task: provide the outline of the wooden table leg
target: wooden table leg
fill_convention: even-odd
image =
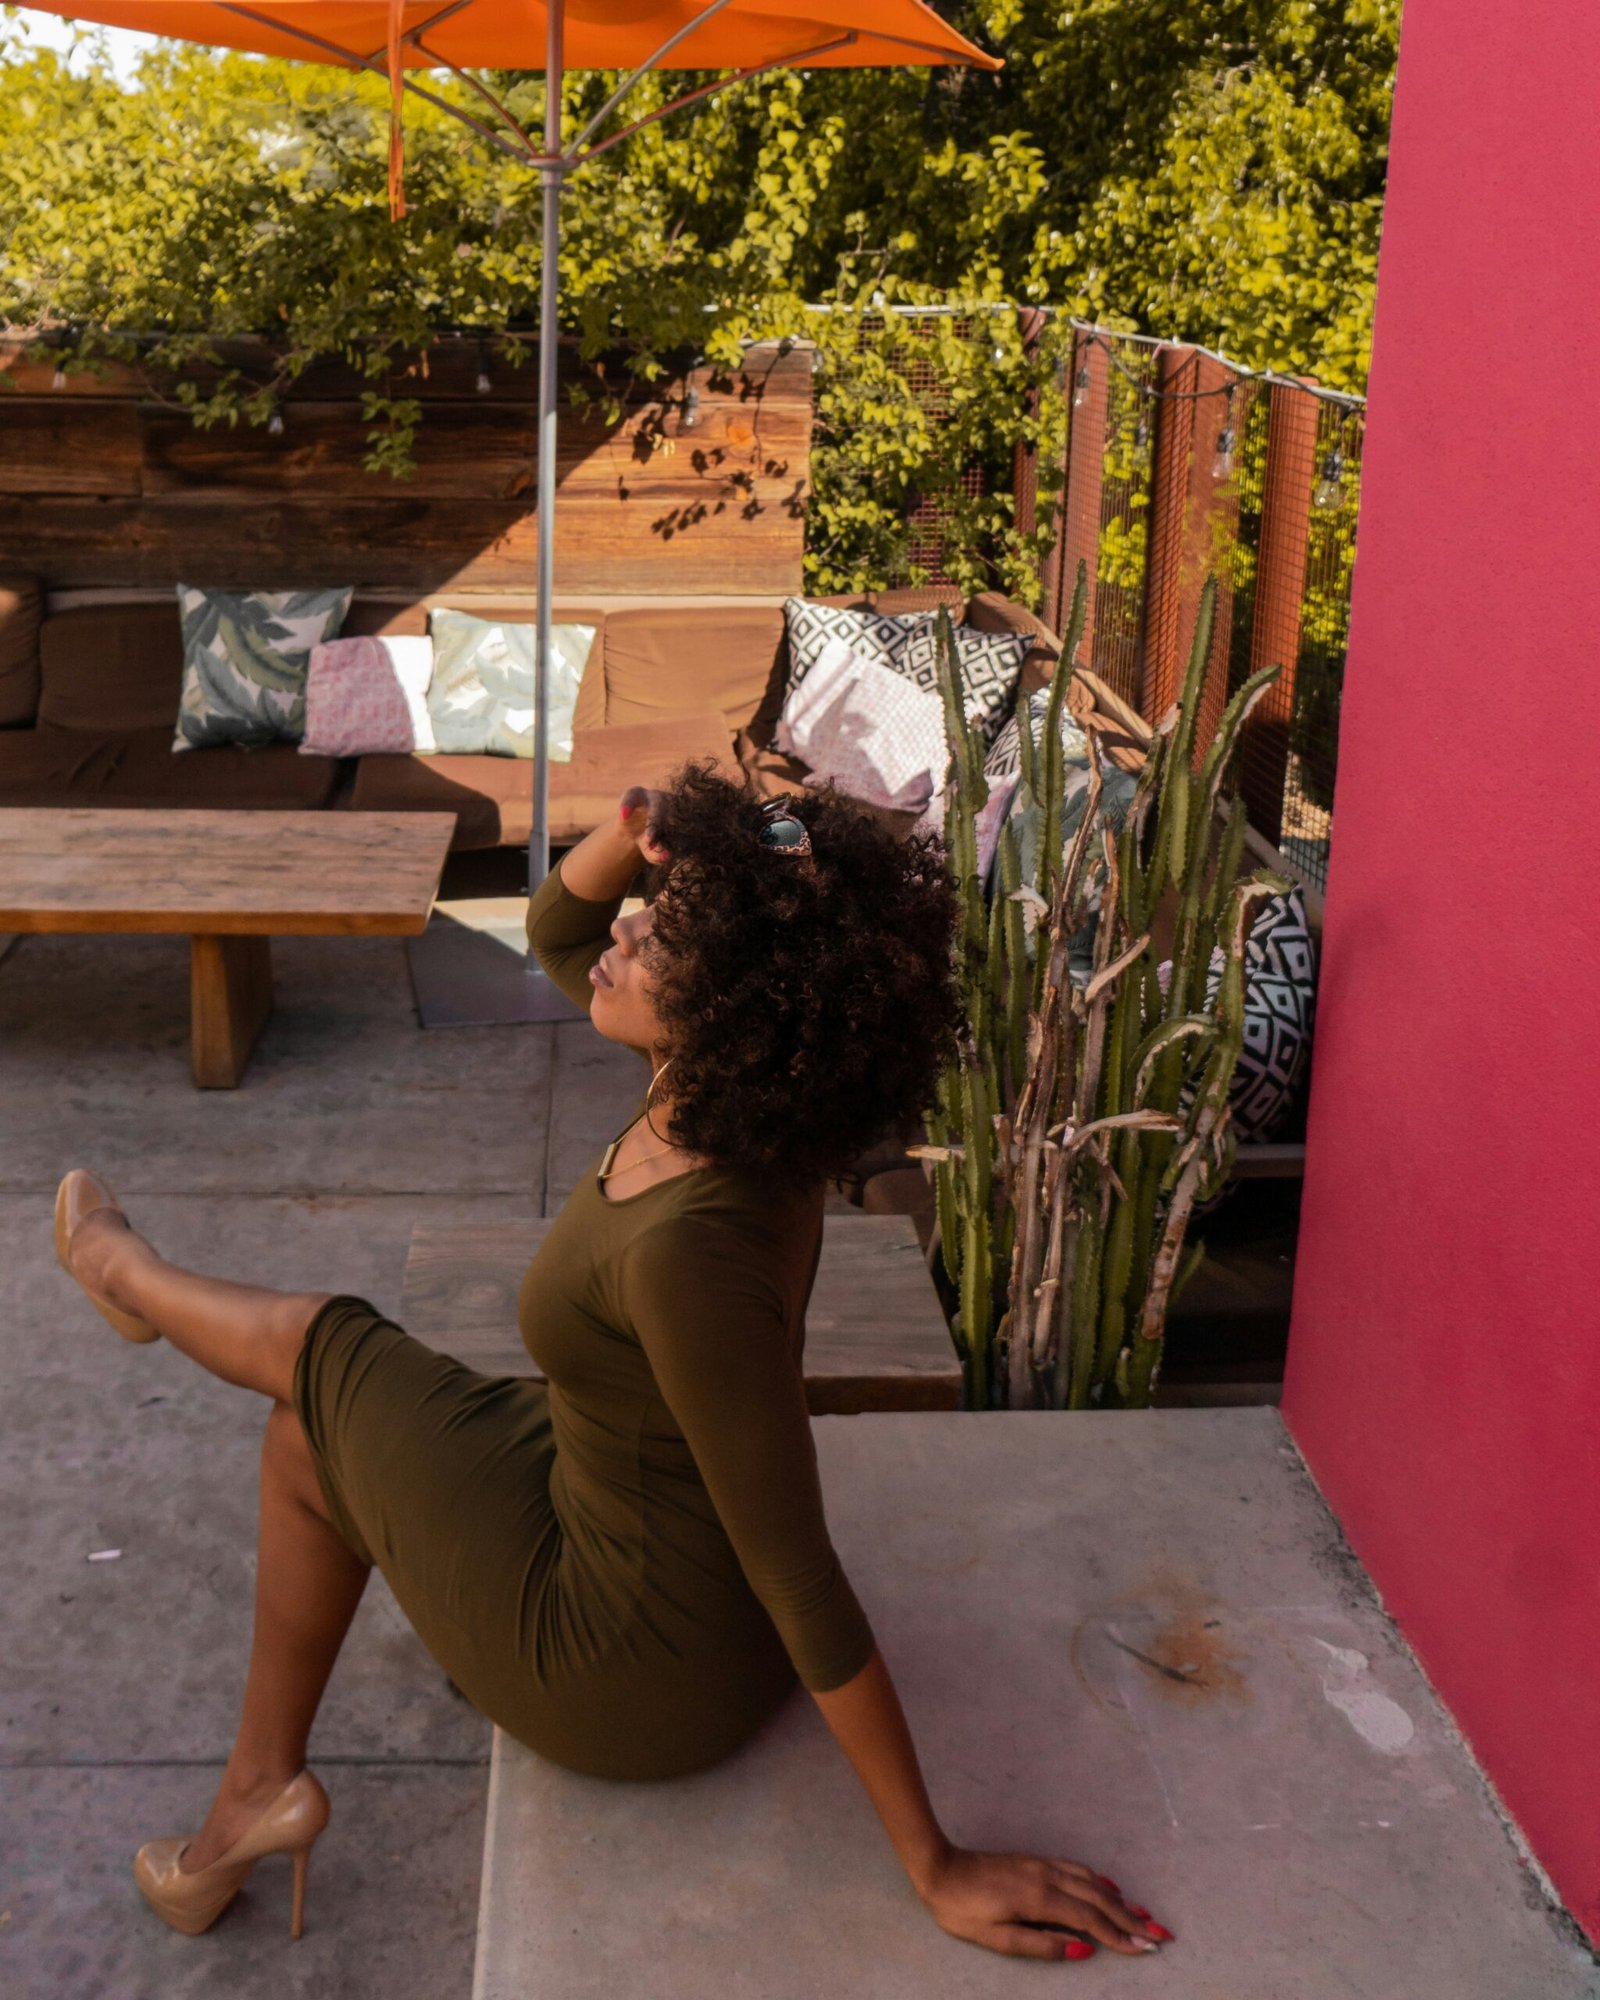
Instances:
[[[251,1052],[272,1009],[270,941],[266,936],[198,934],[191,936],[191,1041],[193,1080],[201,1088],[234,1088],[239,1083]]]

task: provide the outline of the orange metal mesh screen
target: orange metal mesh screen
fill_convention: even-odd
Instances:
[[[1281,673],[1253,712],[1241,742],[1238,777],[1254,824],[1319,885],[1326,882],[1364,422],[1360,399],[1329,395],[1308,384],[1251,375],[1202,350],[1080,328],[1068,359],[1071,416],[1065,450],[1065,497],[1046,612],[1063,621],[1080,556],[1091,577],[1091,611],[1080,657],[1153,722],[1166,710],[1182,683],[1206,575],[1217,579],[1216,617],[1198,726],[1200,748],[1210,740],[1229,696],[1257,669],[1276,664]]]
[[[1062,630],[1080,558],[1091,580],[1089,615],[1079,657],[1152,721],[1165,711],[1181,684],[1205,576],[1217,579],[1217,610],[1198,731],[1203,749],[1229,697],[1256,668],[1276,664],[1283,671],[1252,716],[1240,748],[1239,777],[1253,823],[1318,884],[1326,879],[1364,424],[1364,404],[1295,382],[1253,375],[1202,349],[1078,327],[1064,363],[1068,415],[1053,555],[1044,574],[1043,616]],[[1008,469],[975,463],[944,468],[938,490],[908,497],[905,565],[936,583],[949,582],[957,494],[974,497],[1010,482],[1017,521],[1032,521],[1038,469],[1032,452],[1019,450]],[[914,358],[909,379],[918,405],[937,427],[950,402],[930,341],[929,359]],[[982,315],[954,314],[944,330],[968,341],[986,340],[992,323]],[[1033,339],[1050,315],[1030,308],[1023,325]],[[911,323],[934,332],[931,313]]]

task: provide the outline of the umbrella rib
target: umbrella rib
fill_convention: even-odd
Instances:
[[[575,158],[613,109],[644,76],[649,73],[681,42],[729,4],[731,0],[712,0],[694,17],[665,41],[618,86],[572,142],[569,151]]]
[[[622,141],[661,119],[678,112],[723,90],[740,85],[780,67],[792,65],[854,43],[858,38],[856,31],[847,31],[833,39],[730,74],[682,95],[623,128],[592,147],[579,158],[570,159],[573,167],[581,167]]]
[[[319,36],[247,7],[231,4],[231,0],[219,0],[220,10],[268,28],[340,58],[352,67],[387,76],[386,66],[380,59],[366,56]],[[401,81],[405,90],[468,126],[510,157],[522,161],[525,156],[509,139],[459,107],[404,76]]]
[[[447,5],[412,29],[404,32],[400,37],[402,45],[412,43],[421,48],[421,36],[473,4],[473,0],[451,0],[451,4]],[[377,61],[387,56],[387,42],[372,53],[371,60]]]
[[[542,157],[535,143],[506,107],[480,80],[429,48],[422,40],[420,32],[407,38],[435,65],[445,69],[478,95],[510,128],[521,142],[530,162],[536,162]],[[463,4],[470,4],[470,0],[463,0]]]

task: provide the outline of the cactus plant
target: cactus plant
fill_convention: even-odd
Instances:
[[[1204,1253],[1185,1242],[1194,1212],[1228,1177],[1235,1147],[1228,1097],[1244,1031],[1244,951],[1254,904],[1289,885],[1265,870],[1238,880],[1246,821],[1239,798],[1222,799],[1241,725],[1279,670],[1261,669],[1235,693],[1197,769],[1195,728],[1215,611],[1215,580],[1205,584],[1180,699],[1158,724],[1121,827],[1106,809],[1107,768],[1095,715],[1080,717],[1089,738],[1089,779],[1075,827],[1063,827],[1064,757],[1060,719],[1085,614],[1087,582],[1081,565],[1068,628],[1036,739],[1029,703],[1021,704],[1019,805],[1001,830],[992,896],[978,876],[975,816],[987,801],[982,740],[962,714],[954,632],[941,612],[937,652],[951,753],[944,837],[960,893],[959,972],[969,1006],[956,1058],[944,1077],[924,1148],[935,1180],[938,1255],[969,1408],[1145,1406],[1156,1383],[1168,1309]],[[1152,919],[1169,890],[1176,906],[1171,976],[1163,987],[1152,940]],[[1089,963],[1074,966],[1073,946],[1093,928]],[[1037,837],[1020,842],[1015,826],[1036,815]],[[1222,972],[1209,999],[1207,970],[1220,951]]]

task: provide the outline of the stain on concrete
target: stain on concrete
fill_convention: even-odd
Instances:
[[[1167,1608],[1156,1630],[1136,1645],[1121,1636],[1113,1626],[1106,1627],[1109,1641],[1138,1664],[1154,1691],[1166,1701],[1189,1708],[1221,1700],[1247,1705],[1254,1698],[1245,1674],[1246,1658],[1230,1637],[1224,1610],[1209,1601]]]
[[[1370,1664],[1366,1655],[1357,1650],[1335,1646],[1319,1638],[1314,1643],[1328,1656],[1322,1667],[1323,1696],[1373,1749],[1389,1756],[1401,1753],[1412,1741],[1416,1732],[1412,1719],[1402,1706],[1370,1685],[1367,1678]]]

